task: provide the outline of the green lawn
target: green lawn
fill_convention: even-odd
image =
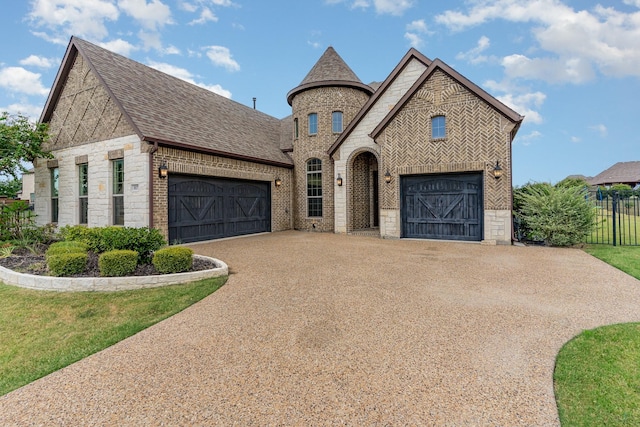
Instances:
[[[188,284],[121,292],[81,292],[73,293],[36,291],[0,284],[0,396],[118,342],[160,321],[177,313],[214,292],[226,282],[227,277],[218,277]]]
[[[606,326],[582,332],[562,348],[557,358],[554,376],[554,384],[560,419],[563,426],[623,426],[640,425],[640,322]],[[616,247],[604,245],[593,245],[585,248],[586,252],[640,279],[640,247]]]
[[[620,220],[616,222],[616,240],[619,245],[620,240],[625,244],[631,244],[636,245],[640,244],[640,216],[634,215],[633,211],[629,212],[628,209],[623,209],[620,216]],[[586,243],[598,243],[613,244],[613,224],[611,211],[605,210],[597,210],[596,225],[589,236],[587,237]]]

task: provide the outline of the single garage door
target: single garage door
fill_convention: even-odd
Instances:
[[[408,176],[401,178],[402,216],[402,236],[408,238],[420,238],[458,240],[481,241],[483,232],[482,179],[481,172],[471,174],[455,174]]]
[[[168,215],[169,241],[185,243],[270,231],[271,225],[270,182],[263,182],[177,175],[169,175],[168,190]]]

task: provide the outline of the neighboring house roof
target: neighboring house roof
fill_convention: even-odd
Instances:
[[[389,123],[402,109],[415,93],[433,74],[437,70],[441,70],[449,76],[488,104],[516,124],[512,132],[512,140],[515,135],[524,117],[514,111],[449,66],[436,57],[422,74],[394,107],[372,132],[371,137],[375,140]]]
[[[395,68],[383,82],[374,82],[375,86],[375,92],[364,105],[353,120],[349,123],[333,145],[328,150],[329,155],[332,155],[341,145],[380,98],[410,62],[415,59],[421,62],[426,66],[431,65],[431,60],[412,47],[404,56]]]
[[[287,95],[287,102],[291,105],[294,97],[303,91],[315,88],[327,86],[340,86],[356,88],[364,91],[371,95],[374,90],[370,87],[363,83],[333,48],[329,46],[307,75],[298,86],[290,91]]]
[[[640,183],[640,161],[630,161],[626,162],[619,162],[589,180],[590,185],[603,185],[624,183],[631,184],[635,184]]]
[[[294,167],[291,158],[280,150],[282,124],[280,120],[200,87],[169,75],[73,36],[40,119],[41,122],[48,122],[51,118],[58,99],[77,54],[82,55],[141,140],[229,157],[287,167]]]

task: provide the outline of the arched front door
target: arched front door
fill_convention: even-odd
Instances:
[[[350,180],[348,201],[349,209],[349,215],[348,232],[375,228],[379,226],[378,163],[375,155],[369,152],[364,152],[354,157],[349,167],[349,174]]]

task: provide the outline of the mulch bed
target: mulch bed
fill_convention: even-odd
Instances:
[[[48,271],[43,248],[38,248],[38,255],[24,248],[17,248],[10,257],[0,258],[0,266],[22,273],[47,276],[50,275]],[[98,255],[89,251],[86,271],[70,277],[100,277],[98,265]],[[152,264],[143,264],[138,266],[131,276],[138,276],[161,275]],[[216,268],[216,264],[210,261],[197,258],[194,257],[191,271],[199,271]]]

